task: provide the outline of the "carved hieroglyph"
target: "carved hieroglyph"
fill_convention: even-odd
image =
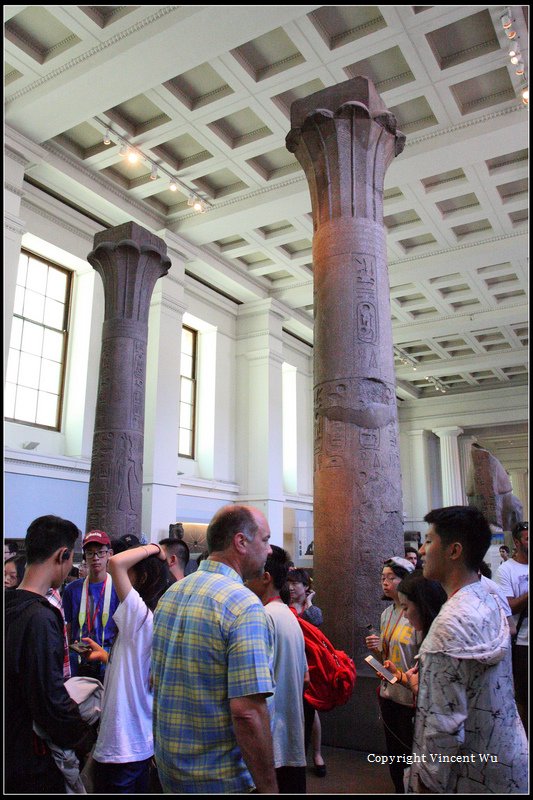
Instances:
[[[361,76],[294,102],[291,108],[291,128],[286,144],[305,170],[311,194],[314,227],[313,250],[315,328],[314,333],[314,403],[315,425],[314,508],[314,563],[319,603],[323,608],[326,625],[336,645],[357,658],[365,655],[365,624],[378,622],[382,610],[380,574],[384,558],[403,554],[402,500],[389,289],[383,217],[383,178],[390,161],[403,150],[405,137],[397,131],[395,117],[388,112],[370,80]]]
[[[500,461],[487,450],[479,445],[474,443],[471,448],[472,463],[467,476],[466,489],[469,505],[478,508],[486,517],[489,523],[505,531],[511,531],[515,524],[523,520],[523,510],[522,503],[512,492],[512,486],[509,476]]]
[[[146,353],[150,300],[157,280],[168,272],[171,263],[166,254],[166,245],[159,237],[131,222],[96,234],[93,251],[88,255],[88,260],[101,277],[104,285],[105,307],[96,414],[90,477],[87,519],[87,530],[96,528],[106,531],[113,540],[129,533],[140,538],[141,531]]]

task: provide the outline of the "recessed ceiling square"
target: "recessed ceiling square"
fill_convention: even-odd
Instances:
[[[528,179],[526,178],[521,179],[497,186],[497,190],[503,202],[511,201],[523,195],[528,195]]]
[[[526,166],[528,161],[528,149],[523,149],[521,150],[510,153],[488,160],[485,162],[490,173],[504,170],[518,165],[522,165]]]
[[[377,7],[367,6],[347,5],[345,6],[324,6],[308,15],[310,20],[317,30],[330,50],[337,48],[355,41],[384,28],[387,27],[385,20]]]
[[[212,154],[208,151],[191,136],[188,134],[184,134],[152,148],[152,152],[177,171],[192,166],[212,157]]]
[[[426,191],[431,191],[438,188],[455,181],[466,181],[466,176],[464,172],[460,167],[459,168],[438,174],[422,179],[421,181]]]
[[[130,135],[137,135],[153,129],[170,121],[170,118],[144,94],[140,94],[124,102],[105,112],[109,119],[115,122],[129,131]]]
[[[289,234],[296,229],[288,220],[283,220],[278,222],[261,227],[257,230],[263,235],[265,239],[269,239]]]
[[[420,218],[414,210],[407,210],[409,211],[400,212],[396,214],[385,216],[383,220],[386,227],[390,231],[403,226],[419,222],[421,222]]]
[[[455,234],[458,240],[470,235],[484,233],[492,230],[492,227],[488,219],[484,219],[473,222],[453,227],[452,228],[453,233]]]
[[[441,70],[461,64],[491,52],[499,50],[500,46],[489,11],[485,8],[484,10],[465,17],[450,24],[426,34],[426,38]],[[464,7],[466,11],[469,7]]]
[[[18,70],[6,62],[4,62],[4,85],[6,86],[12,83],[19,78],[22,77],[22,73]]]
[[[222,169],[193,180],[195,184],[210,197],[214,199],[226,196],[248,188],[246,184],[229,169]]]
[[[105,151],[112,152],[117,145],[113,143],[106,146],[103,141],[103,133],[87,122],[84,122],[56,136],[53,140],[71,152],[75,153],[80,159],[86,159],[97,154]]]
[[[263,154],[247,161],[263,179],[268,181],[284,177],[297,171],[302,170],[300,164],[290,152],[284,147]]]
[[[231,51],[232,55],[251,77],[257,82],[286,71],[306,61],[285,31],[281,27],[273,30]]]
[[[146,183],[150,181],[150,169],[144,162],[138,163],[133,165],[126,161],[121,160],[112,166],[104,168],[101,173],[109,177],[124,188],[129,190]]]
[[[258,116],[249,108],[245,108],[217,120],[207,126],[214,132],[232,149],[251,143],[272,134],[272,132]]]
[[[438,209],[444,218],[449,215],[460,210],[464,210],[481,206],[475,193],[469,193],[456,197],[447,199],[436,203]]]
[[[207,62],[172,79],[164,84],[189,110],[194,110],[233,94],[233,90],[226,82]]]
[[[293,88],[273,97],[272,100],[284,113],[288,120],[290,117],[290,107],[294,101],[308,96],[325,88],[324,83],[318,78]]]
[[[138,6],[78,6],[79,9],[98,25],[102,29],[118,21],[128,14],[140,7]]]
[[[5,24],[5,37],[13,44],[40,64],[43,64],[65,52],[80,42],[80,38],[61,22],[43,6],[27,6],[20,12],[8,20]]]
[[[514,212],[509,213],[509,218],[513,226],[523,225],[528,222],[529,217],[528,213],[528,209],[522,209],[522,210]]]
[[[510,100],[516,100],[515,91],[509,77],[509,72],[505,66],[449,86],[450,90],[459,109],[461,114],[464,115],[478,111],[485,108],[493,107]]]
[[[399,244],[403,247],[405,251],[409,251],[415,249],[415,248],[432,244],[436,244],[436,240],[432,234],[427,233],[419,236],[413,237],[399,241]]]
[[[405,133],[412,133],[430,127],[439,123],[433,112],[425,96],[421,96],[412,100],[406,101],[396,106],[392,106],[389,110],[396,117],[399,129]]]
[[[357,77],[363,75],[371,79],[379,92],[390,90],[414,81],[415,77],[412,72],[399,47],[396,46],[356,62],[343,69],[349,78]]]

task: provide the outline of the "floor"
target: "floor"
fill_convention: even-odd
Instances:
[[[394,788],[390,779],[387,766],[369,762],[367,754],[352,750],[322,746],[322,754],[328,771],[324,778],[320,778],[315,775],[312,768],[307,769],[307,794],[340,794],[364,795],[377,794],[394,794]]]

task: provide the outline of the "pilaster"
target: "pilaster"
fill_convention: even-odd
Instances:
[[[463,429],[458,427],[447,427],[443,428],[438,428],[433,431],[440,439],[441,464],[443,503],[443,507],[458,505],[464,505],[463,498],[463,490],[461,478],[461,470],[459,453],[458,438],[463,432]]]

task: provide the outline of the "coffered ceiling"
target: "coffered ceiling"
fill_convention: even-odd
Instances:
[[[362,73],[370,77],[407,137],[406,149],[392,164],[386,176],[384,221],[387,232],[392,314],[399,398],[431,397],[441,388],[451,393],[522,384],[527,381],[528,117],[518,95],[521,80],[510,63],[508,41],[500,21],[505,6],[57,6],[5,6],[5,119],[8,126],[45,148],[46,158],[28,169],[28,180],[111,226],[132,219],[156,231],[175,233],[187,260],[187,272],[239,301],[274,297],[286,312],[285,329],[311,344],[313,327],[312,221],[308,188],[301,167],[285,147],[292,101]],[[510,7],[528,75],[528,7]],[[138,147],[145,160],[130,166],[119,153],[124,140]],[[187,203],[191,192],[208,202],[207,213],[196,214]],[[172,176],[178,178],[178,191],[169,189]],[[109,128],[111,144],[103,144]]]

